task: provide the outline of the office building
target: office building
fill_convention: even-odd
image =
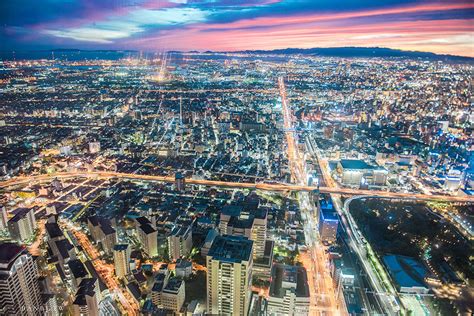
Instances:
[[[26,208],[16,209],[15,215],[8,222],[8,227],[11,237],[16,240],[20,241],[24,241],[27,239],[32,237],[34,233],[37,226],[33,208],[30,209]]]
[[[461,188],[463,183],[464,175],[463,171],[455,168],[451,168],[445,178],[444,187],[446,190],[451,191],[456,191],[460,188]]]
[[[224,235],[226,236],[217,236],[206,258],[207,267],[208,271],[207,276],[207,312],[213,314],[241,315],[248,316],[252,277],[252,265],[253,259],[252,254],[253,242],[245,237]]]
[[[374,186],[378,187],[386,185],[388,175],[388,171],[382,168],[375,166],[370,165],[365,162],[366,161],[354,159],[341,159],[337,166],[337,171],[341,178],[342,184],[355,187]]]
[[[63,232],[59,226],[56,222],[49,222],[45,223],[45,228],[47,239],[47,243],[50,249],[51,256],[57,256],[59,251],[56,245],[56,241],[57,241],[65,239]]]
[[[310,297],[307,275],[305,268],[300,266],[294,266],[279,264],[274,264],[272,271],[272,275],[269,296],[267,300],[267,311],[268,315],[309,315]]]
[[[77,291],[78,288],[82,281],[83,280],[90,277],[90,275],[88,271],[85,266],[80,259],[73,259],[75,260],[70,260],[67,264],[67,269],[65,269],[66,276],[70,284],[71,288],[73,291]]]
[[[118,279],[123,278],[130,273],[130,263],[129,265],[131,250],[128,244],[117,244],[114,248],[114,259],[115,273]]]
[[[2,243],[0,246],[0,310],[7,315],[42,315],[42,300],[40,290],[38,269],[36,263],[31,255],[22,247],[14,243]]]

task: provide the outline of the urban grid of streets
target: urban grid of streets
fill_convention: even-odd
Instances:
[[[317,214],[313,193],[329,193],[342,220],[343,238],[359,260],[375,294],[377,306],[375,312],[381,311],[393,314],[406,307],[388,278],[377,271],[375,266],[380,263],[367,260],[365,242],[354,220],[348,210],[348,205],[352,200],[368,197],[375,197],[393,199],[436,200],[459,202],[472,202],[472,197],[439,195],[428,193],[411,193],[345,188],[339,186],[329,173],[328,161],[322,157],[316,141],[309,135],[305,135],[305,153],[298,148],[298,132],[294,125],[294,118],[287,94],[283,77],[278,77],[278,83],[287,153],[292,180],[292,184],[259,182],[255,183],[210,180],[187,178],[186,181],[190,184],[240,189],[255,189],[273,191],[296,191],[304,226],[305,239],[309,250],[301,255],[301,260],[307,271],[311,295],[311,311],[316,314],[335,315],[347,315],[343,296],[339,294],[339,289],[334,288],[334,284],[329,272],[329,260],[324,247],[319,240],[315,215]],[[14,178],[0,182],[0,188],[35,182],[46,182],[56,178],[68,178],[105,179],[132,179],[161,182],[175,182],[174,177],[168,176],[138,174],[149,156],[145,156],[140,162],[140,167],[132,173],[104,171],[63,172]],[[128,314],[133,315],[138,308],[131,298],[129,293],[121,289],[112,275],[113,267],[99,258],[99,254],[86,235],[69,222],[61,224],[70,231],[81,246],[103,280]],[[308,185],[305,162],[308,156],[312,157],[316,163],[321,178],[318,186]],[[173,117],[164,126],[165,131],[157,144],[161,144],[167,131],[177,124],[177,119]],[[30,247],[31,253],[36,253],[41,236]],[[351,195],[354,196],[343,203],[341,195]],[[98,189],[96,188],[85,195],[82,200]],[[61,196],[66,195],[76,189],[74,187]],[[154,120],[150,134],[156,125]],[[157,112],[160,113],[161,101]],[[370,307],[370,302],[364,305]],[[422,305],[417,310],[423,310]]]
[[[355,251],[375,291],[380,310],[395,314],[401,309],[396,298],[396,291],[386,276],[382,281],[373,266],[366,259],[365,246],[354,220],[348,210],[348,205],[352,199],[371,196],[376,197],[423,199],[446,199],[454,201],[471,201],[470,197],[446,196],[438,196],[431,194],[415,194],[368,190],[361,190],[340,188],[328,173],[326,161],[321,156],[317,147],[309,137],[305,143],[310,155],[314,157],[318,165],[321,176],[320,182],[326,186],[306,186],[307,176],[304,163],[307,153],[300,153],[297,144],[297,134],[293,125],[293,117],[287,98],[283,77],[279,77],[278,82],[280,94],[289,162],[292,178],[296,185],[260,183],[249,183],[186,179],[191,184],[236,188],[250,188],[273,191],[297,191],[298,200],[305,225],[304,230],[309,252],[301,255],[301,260],[307,271],[311,296],[311,312],[317,314],[338,315],[346,315],[344,298],[334,286],[329,270],[329,260],[323,246],[318,239],[317,228],[315,221],[316,208],[313,199],[310,193],[315,192],[330,193],[335,206],[342,219],[344,232],[350,247]],[[113,267],[99,258],[99,254],[86,235],[69,222],[66,228],[70,230],[89,258],[99,274],[113,294],[119,301],[124,311],[129,315],[135,315],[138,308],[128,292],[121,289],[116,280],[112,275]],[[18,177],[0,182],[0,187],[5,188],[24,183],[50,181],[54,178],[70,178],[79,177],[136,179],[154,181],[174,182],[174,177],[152,176],[137,174],[138,169],[132,174],[125,174],[114,172],[86,172],[52,174],[26,177]],[[32,253],[37,253],[40,239],[39,237],[29,248]],[[342,205],[340,193],[355,195]],[[174,122],[174,117],[167,125],[165,130],[169,129]],[[73,188],[61,196],[64,196],[77,188]],[[97,188],[87,194],[94,192]]]
[[[343,307],[345,302],[341,296],[336,302],[336,291],[334,290],[333,283],[329,274],[329,262],[322,246],[317,237],[317,230],[315,222],[315,216],[316,212],[314,204],[310,200],[308,192],[299,192],[298,198],[304,224],[304,230],[306,242],[308,246],[308,250],[309,258],[303,258],[303,263],[307,271],[311,294],[311,306],[312,310],[323,311],[330,315],[347,314]],[[283,77],[279,77],[278,82],[279,86],[287,145],[287,149],[290,168],[293,180],[298,184],[302,185],[306,183],[307,176],[305,175],[304,158],[299,152],[295,138],[292,113],[287,98]]]

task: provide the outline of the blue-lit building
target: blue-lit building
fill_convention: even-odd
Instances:
[[[392,279],[396,282],[398,291],[402,293],[423,294],[427,294],[429,290],[425,283],[425,279],[428,273],[427,269],[422,264],[422,263],[415,259],[410,257],[397,255],[384,255],[383,260]]]
[[[319,231],[320,237],[323,243],[328,245],[334,243],[337,237],[337,232],[339,221],[337,213],[334,207],[330,198],[326,199],[321,199],[319,203]]]

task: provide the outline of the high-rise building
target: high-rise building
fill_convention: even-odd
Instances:
[[[178,259],[184,256],[186,256],[191,252],[192,244],[192,234],[191,225],[179,225],[173,229],[168,237],[169,259],[173,261]]]
[[[0,245],[0,310],[7,315],[42,315],[43,309],[39,283],[38,279],[39,275],[37,266],[32,256],[22,247],[14,243],[4,243]]]
[[[163,289],[167,282],[167,275],[163,273],[159,273],[155,278],[155,282],[152,288],[151,294],[152,302],[154,305],[161,308],[162,304],[162,293]]]
[[[254,259],[260,258],[264,257],[266,241],[267,223],[267,210],[263,209],[257,209],[252,212],[253,220],[251,235],[251,239],[254,243],[254,248],[253,253]]]
[[[251,291],[252,271],[252,254],[253,242],[245,237],[239,236],[226,236],[217,236],[206,258],[208,272],[207,275],[207,312],[213,314],[238,315],[248,315],[249,304]]]
[[[73,303],[74,315],[95,316],[99,316],[99,291],[97,279],[93,278],[88,278],[82,280],[79,286],[74,299]]]
[[[67,264],[65,271],[64,271],[67,279],[70,284],[72,290],[75,291],[77,290],[82,280],[90,277],[89,271],[87,270],[85,266],[80,259],[73,259],[75,260],[70,260]]]
[[[94,241],[100,244],[105,253],[111,255],[116,241],[116,232],[111,223],[110,220],[105,218],[94,215],[88,218],[88,227]]]
[[[177,191],[184,191],[185,189],[185,178],[183,174],[179,172],[178,171],[175,175],[175,186]]]
[[[56,256],[57,255],[59,251],[56,244],[56,241],[62,240],[66,239],[61,229],[57,223],[58,222],[48,222],[46,223],[45,224],[45,229],[47,238],[47,242],[51,252],[52,256]]]
[[[162,308],[169,310],[171,310],[177,314],[179,314],[184,302],[185,298],[185,282],[177,278],[171,278],[163,289],[161,298],[162,304]]]
[[[130,273],[130,263],[129,265],[131,250],[128,244],[117,244],[114,248],[114,257],[115,273],[118,278],[123,278]]]
[[[22,208],[17,210],[13,218],[8,221],[8,226],[10,234],[12,238],[19,241],[23,241],[29,238],[33,235],[37,225],[35,217],[33,208]]]
[[[326,200],[322,199],[319,206],[319,232],[321,240],[324,244],[331,244],[335,242],[337,237],[337,232],[339,220],[338,219],[337,213],[334,208],[330,199]]]
[[[231,205],[224,208],[221,213],[219,227],[221,234],[225,235],[242,236],[246,237],[254,242],[253,247],[253,255],[254,259],[260,258],[264,257],[266,239],[267,223],[267,215],[268,213],[266,209],[254,209],[246,212],[242,206],[235,205]]]
[[[267,300],[267,311],[268,315],[309,315],[310,297],[307,275],[305,268],[300,266],[292,266],[280,264],[274,264],[272,270],[272,275],[269,296]]]
[[[156,257],[158,254],[158,233],[156,229],[152,225],[148,223],[144,223],[137,227],[138,236],[143,248],[143,251],[150,257]]]
[[[7,210],[5,206],[0,206],[0,212],[1,210],[0,219],[0,230],[3,230],[8,228],[8,215]]]
[[[56,316],[60,315],[58,303],[55,295],[52,290],[53,287],[51,282],[51,278],[43,276],[39,278],[39,284],[42,300],[43,308],[44,306],[43,312],[43,316]]]
[[[460,188],[462,187],[465,176],[463,170],[462,170],[455,168],[451,168],[445,178],[444,187],[446,190],[451,191],[456,191]]]
[[[42,310],[44,311],[42,316],[54,316],[61,315],[59,311],[59,308],[57,302],[56,296],[53,294],[42,294],[42,301],[44,309]]]

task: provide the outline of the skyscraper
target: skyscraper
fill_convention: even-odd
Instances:
[[[239,236],[217,236],[206,258],[208,272],[207,277],[207,312],[213,314],[236,315],[248,315],[249,303],[251,291],[252,269],[252,252],[253,242],[245,237]]]
[[[129,265],[131,250],[130,252],[130,248],[128,244],[117,244],[114,248],[114,257],[115,273],[118,278],[122,278],[129,274],[130,272],[130,263]]]
[[[0,245],[0,311],[5,315],[42,315],[43,311],[42,302],[39,283],[38,279],[39,275],[37,266],[32,256],[22,247],[14,243],[4,243]]]

